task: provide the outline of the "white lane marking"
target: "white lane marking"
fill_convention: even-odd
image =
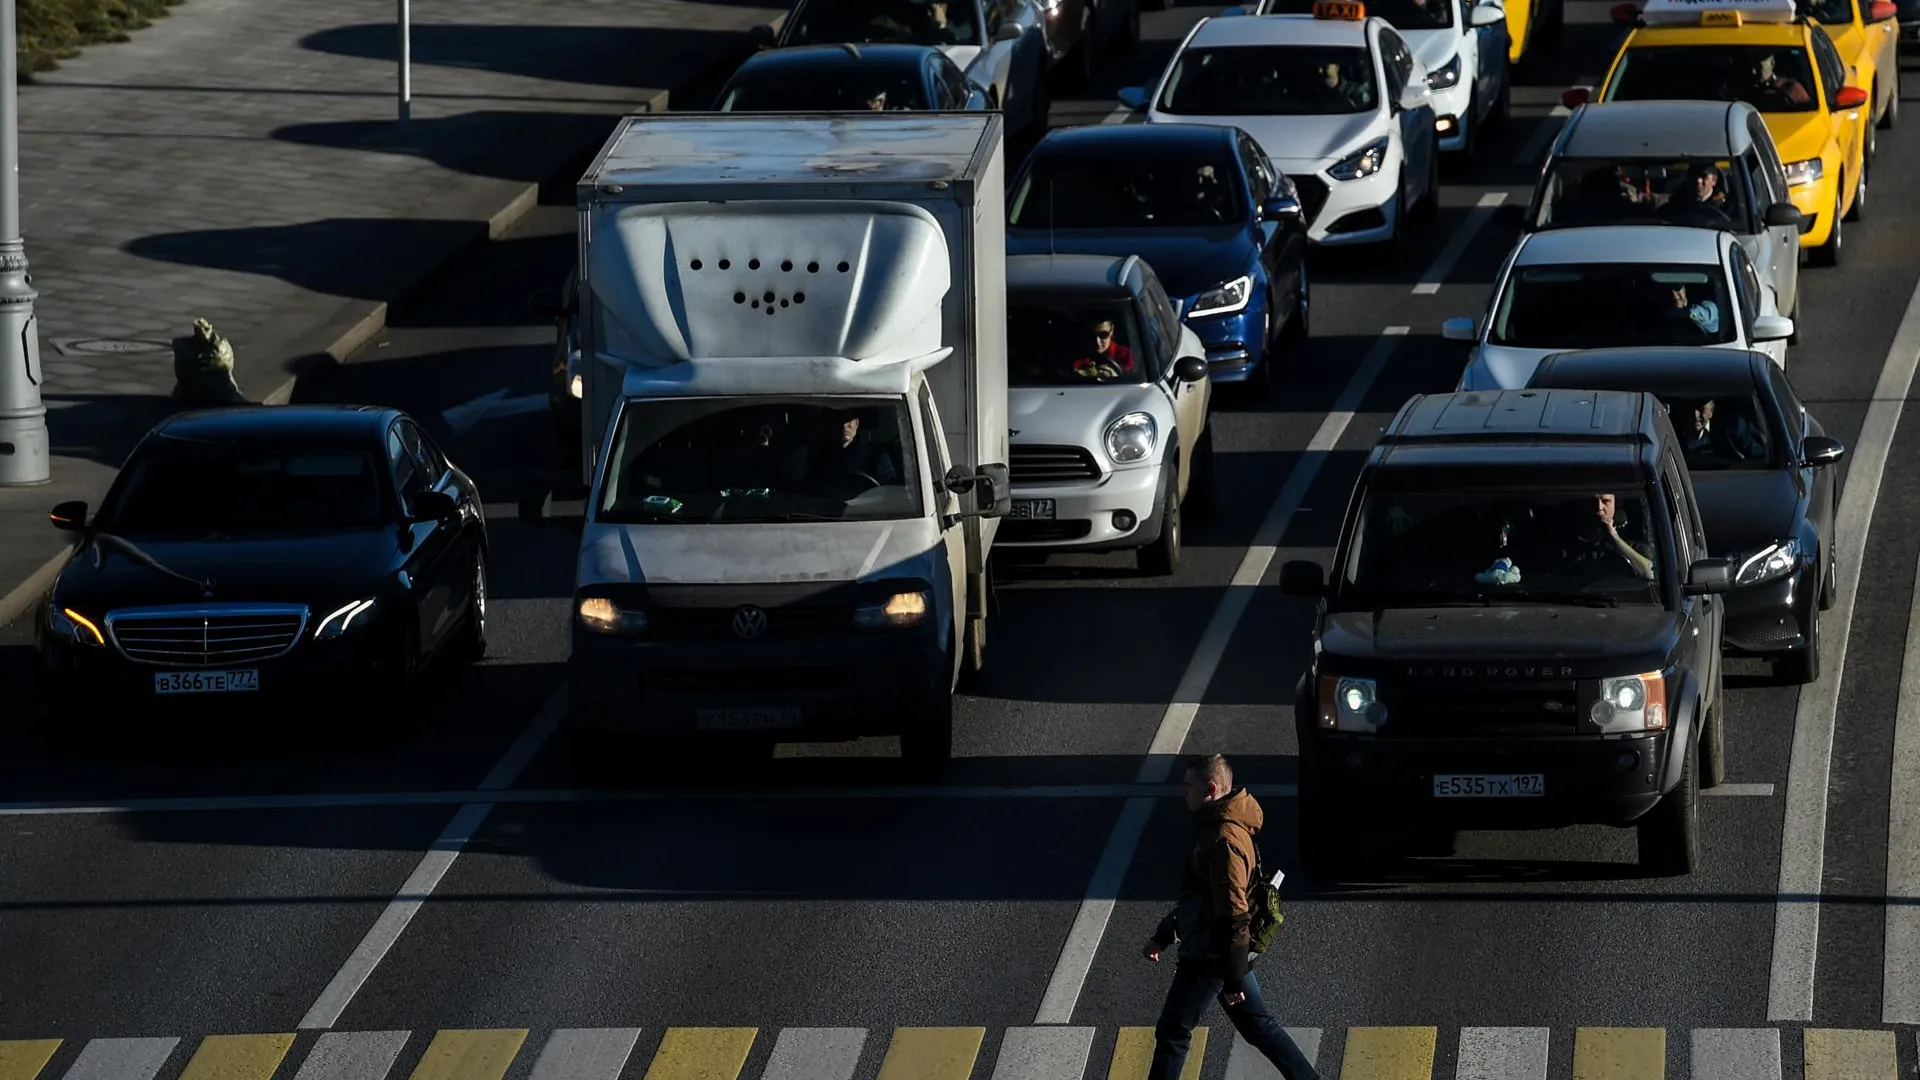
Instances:
[[[610,1028],[606,1029],[565,1029],[554,1031],[547,1040],[529,1075],[528,1080],[615,1080],[621,1074],[641,1032],[639,1028]]]
[[[295,1080],[385,1080],[412,1033],[404,1031],[326,1032],[319,1037],[295,1076]]]
[[[1840,545],[1836,606],[1821,614],[1823,659],[1821,678],[1800,690],[1787,783],[1769,995],[1768,1021],[1812,1020],[1829,783],[1835,719],[1864,551],[1889,451],[1920,356],[1920,288],[1916,288],[1890,347],[1855,445],[1849,451],[1850,463],[1833,529]]]
[[[1178,756],[1233,633],[1276,554],[1285,529],[1390,356],[1407,335],[1410,327],[1389,327],[1375,342],[1326,416],[1275,499],[1234,574],[1192,656],[1157,729],[1136,780],[1141,785],[1171,781]],[[1154,804],[1143,798],[1129,800],[1115,825],[1059,955],[1034,1023],[1068,1024],[1111,914],[1120,885]]]
[[[865,1028],[783,1028],[778,1035],[771,1057],[762,1075],[762,1080],[851,1080],[857,1068],[867,1034]]]
[[[156,1038],[103,1038],[90,1040],[64,1075],[64,1080],[153,1080],[181,1040],[175,1037]]]
[[[1429,295],[1437,293],[1467,248],[1492,217],[1496,209],[1507,200],[1507,192],[1489,192],[1483,194],[1466,219],[1421,277],[1420,281],[1412,290],[1415,295]]]
[[[1912,599],[1900,680],[1892,751],[1883,966],[1883,1024],[1920,1024],[1920,587],[1915,588]]]
[[[1125,105],[1118,105],[1098,122],[1102,125],[1125,124],[1133,113],[1132,109]]]
[[[1322,1028],[1288,1027],[1284,1029],[1294,1041],[1306,1059],[1319,1069],[1320,1051],[1322,1044]]]
[[[1783,1060],[1780,1031],[1776,1028],[1760,1029],[1696,1029],[1691,1034],[1691,1080],[1780,1080],[1783,1074]]]
[[[1459,1039],[1456,1080],[1545,1080],[1548,1070],[1550,1029],[1519,1027],[1468,1027],[1462,1029]]]
[[[1564,105],[1555,105],[1534,133],[1514,156],[1513,164],[1523,166],[1537,164],[1551,141],[1561,130],[1564,118],[1572,114]]]
[[[1068,1077],[1080,1077],[1085,1074],[1095,1031],[1092,1027],[1010,1028],[1006,1033],[990,1080],[1057,1080]]]
[[[492,809],[493,802],[474,801],[461,807],[397,893],[301,1020],[299,1030],[331,1029],[454,863],[466,843],[472,839]],[[556,728],[567,711],[564,691],[551,698],[484,779],[479,789],[483,792],[501,791],[511,786]]]
[[[1716,787],[1702,791],[1701,795],[1721,797],[1772,797],[1776,790],[1776,785],[1769,783],[1724,783]]]

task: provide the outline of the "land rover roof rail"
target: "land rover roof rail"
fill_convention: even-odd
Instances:
[[[1407,401],[1380,439],[1382,445],[1410,445],[1443,442],[1563,443],[1568,442],[1633,444],[1652,443],[1652,396],[1639,391],[1559,389],[1512,389],[1417,395]]]

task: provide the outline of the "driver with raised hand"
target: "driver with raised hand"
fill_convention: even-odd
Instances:
[[[1616,496],[1611,493],[1598,493],[1593,496],[1593,514],[1582,522],[1564,549],[1568,564],[1578,567],[1616,564],[1623,559],[1639,577],[1651,581],[1654,577],[1654,566],[1650,546],[1644,540],[1632,541],[1620,534],[1623,527],[1632,532],[1632,523],[1618,513]]]

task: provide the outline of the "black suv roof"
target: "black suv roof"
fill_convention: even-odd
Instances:
[[[1389,425],[1370,457],[1368,468],[1417,469],[1501,470],[1509,475],[1535,473],[1544,481],[1578,481],[1582,475],[1647,478],[1657,474],[1659,448],[1671,429],[1662,406],[1652,394],[1635,391],[1521,389],[1418,395],[1408,401]]]

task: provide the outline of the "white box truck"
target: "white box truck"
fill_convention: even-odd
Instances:
[[[963,672],[984,663],[990,546],[1009,500],[1002,119],[997,113],[659,114],[623,118],[579,184],[577,320],[582,352],[582,474],[589,482],[576,574],[568,678],[571,720],[582,737],[605,731],[678,740],[727,734],[769,741],[819,741],[899,734],[906,758],[934,768],[951,756],[953,693]],[[533,499],[522,516],[543,519],[548,502]]]

